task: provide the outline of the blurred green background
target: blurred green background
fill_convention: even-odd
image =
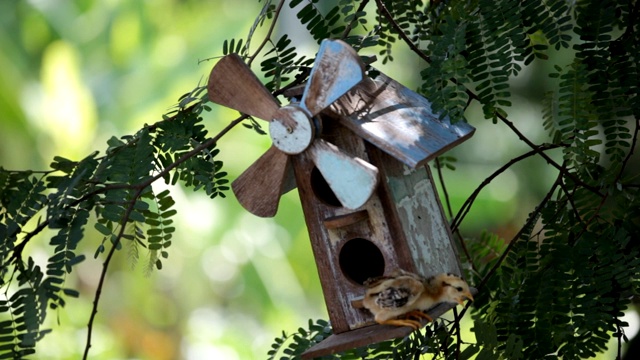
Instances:
[[[256,0],[215,1],[137,0],[12,1],[2,0],[0,8],[0,167],[18,170],[30,169],[45,170],[55,155],[77,160],[95,150],[104,151],[108,137],[132,134],[144,124],[156,122],[185,93],[204,82],[214,62],[201,60],[221,55],[224,39],[245,38],[262,5]],[[174,186],[170,191],[177,203],[177,231],[164,269],[146,275],[144,259],[135,264],[124,248],[112,263],[102,295],[90,353],[91,359],[263,359],[274,337],[305,325],[309,318],[328,318],[296,191],[285,195],[275,219],[258,219],[242,209],[230,193],[226,199],[215,199]],[[510,240],[528,213],[544,194],[556,174],[539,159],[529,159],[509,169],[483,191],[460,229],[464,236],[477,237],[486,229]],[[505,126],[482,119],[481,110],[472,105],[466,114],[477,130],[475,137],[448,153],[458,158],[457,171],[444,174],[454,213],[486,177],[511,158],[530,150]],[[38,344],[39,359],[78,359],[84,350],[88,321],[103,259],[92,259],[102,236],[90,229],[81,245],[88,259],[76,268],[69,285],[82,291],[80,299],[69,299],[67,307],[49,315],[47,326],[55,330]],[[555,54],[557,61],[532,66],[512,81],[514,107],[509,116],[534,143],[545,142],[539,100],[549,87],[543,66],[566,63],[562,54]],[[221,155],[232,180],[269,147],[269,138],[238,126],[220,142]],[[420,70],[416,57],[399,45],[395,62],[379,68],[410,88],[416,88]],[[276,33],[289,33],[300,50],[312,56],[316,47],[297,26],[295,15],[286,6]],[[211,113],[204,114],[206,128],[214,135],[238,114],[214,105]],[[48,233],[28,246],[29,255],[46,262]],[[253,39],[257,45],[267,31],[262,28]]]

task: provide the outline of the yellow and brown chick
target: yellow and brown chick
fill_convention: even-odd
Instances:
[[[464,299],[474,300],[467,284],[462,278],[454,274],[444,273],[427,278],[402,270],[396,270],[389,275],[367,280],[364,284],[367,288],[363,301],[363,306],[373,313],[376,323],[400,326],[407,326],[417,329],[421,327],[421,323],[413,318],[418,319],[422,318],[432,320],[425,312],[436,305],[443,302],[464,304]]]

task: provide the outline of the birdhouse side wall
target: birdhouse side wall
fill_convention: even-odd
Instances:
[[[413,264],[413,268],[417,273],[428,276],[443,272],[449,272],[461,275],[461,269],[452,235],[444,214],[431,173],[427,165],[412,169],[396,160],[373,146],[369,146],[368,151],[373,163],[385,175],[383,179],[389,205],[394,211],[403,233]]]
[[[414,263],[402,233],[402,226],[395,214],[394,207],[388,205],[390,197],[382,186],[378,186],[372,197],[359,209],[349,209],[329,204],[321,198],[313,184],[315,166],[309,154],[304,153],[292,158],[292,163],[304,214],[330,319],[335,333],[340,333],[374,323],[372,315],[366,310],[355,304],[362,300],[365,290],[363,283],[366,279],[387,274],[398,268],[415,272]],[[323,138],[338,146],[344,153],[370,161],[367,151],[367,143],[351,132],[334,122],[327,121],[323,133]],[[353,251],[346,250],[349,245],[353,245]],[[384,182],[381,175],[380,185]]]
[[[303,153],[291,158],[299,194],[325,300],[329,316],[334,333],[341,333],[349,330],[356,324],[363,324],[368,314],[353,307],[351,301],[362,294],[362,287],[346,278],[341,270],[339,260],[340,250],[348,240],[355,238],[361,238],[377,242],[378,234],[376,230],[381,226],[376,221],[372,224],[370,216],[379,212],[374,209],[368,211],[366,217],[362,220],[352,224],[331,228],[326,225],[327,221],[335,217],[346,216],[357,211],[329,204],[318,196],[318,192],[312,184],[314,176],[313,172],[315,166],[309,153]],[[327,124],[324,130],[324,134],[327,140],[338,146],[344,151],[353,155],[359,155],[366,160],[365,146],[362,140],[340,127]],[[368,202],[364,207],[369,208],[372,204]]]

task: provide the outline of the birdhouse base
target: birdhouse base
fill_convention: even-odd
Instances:
[[[312,347],[302,354],[301,358],[305,360],[333,354],[356,348],[363,347],[372,344],[388,340],[408,336],[414,329],[404,326],[377,325],[377,324],[332,335],[318,344]],[[442,315],[457,305],[444,303],[436,306],[426,313],[435,320]],[[477,294],[477,289],[471,287],[471,292],[473,295]],[[426,320],[421,321],[423,326],[427,324]]]
[[[332,335],[318,344],[309,349],[301,355],[302,359],[312,359],[323,356],[330,355],[345,351],[351,349],[361,347],[391,339],[404,337],[410,334],[414,330],[408,327],[401,327],[386,325],[373,325],[354,330]]]

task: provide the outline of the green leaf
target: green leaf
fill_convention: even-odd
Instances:
[[[73,297],[75,298],[79,297],[79,293],[77,290],[66,288],[67,289],[63,289],[64,294],[67,296]]]
[[[140,213],[136,211],[131,211],[129,215],[129,220],[132,221],[141,222],[145,222],[146,218]]]
[[[95,228],[102,234],[106,236],[110,236],[112,232],[112,230],[110,229],[105,225],[99,222],[96,222],[94,225]]]

